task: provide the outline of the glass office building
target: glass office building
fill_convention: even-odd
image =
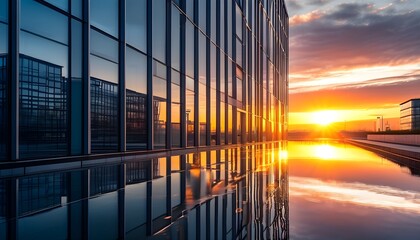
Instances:
[[[7,162],[23,160],[92,155],[108,153],[119,154],[144,151],[262,142],[283,140],[287,129],[288,93],[288,14],[283,0],[244,1],[202,0],[47,0],[43,1],[27,0],[12,1],[0,0],[0,133],[0,159]]]
[[[286,144],[288,109],[288,16],[284,0],[4,0],[0,0],[0,239],[144,239],[148,237],[182,239],[288,239],[288,178]]]
[[[409,100],[404,102],[400,104],[400,129],[403,130],[420,130],[420,99],[411,99]]]

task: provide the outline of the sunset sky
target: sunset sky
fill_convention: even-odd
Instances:
[[[377,117],[382,115],[395,131],[399,126],[399,104],[411,98],[420,98],[420,0],[381,0],[359,1],[331,0],[286,0],[290,18],[290,74],[289,78],[290,96],[290,116],[289,120],[290,130],[297,130],[306,124],[317,123],[313,111],[328,110],[333,113],[334,121],[351,123],[358,120],[357,124],[348,124],[352,130],[373,130],[373,123]]]

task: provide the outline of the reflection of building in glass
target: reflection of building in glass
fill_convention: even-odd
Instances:
[[[127,100],[126,109],[126,122],[127,144],[127,149],[146,149],[147,145],[147,104],[147,96],[143,94],[127,89],[126,94],[126,102]]]
[[[7,157],[6,156],[7,140],[7,136],[6,132],[8,128],[7,129],[8,114],[7,109],[8,111],[7,102],[8,104],[7,97],[8,97],[7,92],[8,85],[7,84],[7,55],[0,55],[0,130],[3,134],[0,134],[0,160],[2,160]]]
[[[118,146],[118,135],[117,135],[119,123],[118,122],[118,85],[99,79],[91,78],[91,146],[100,152],[102,151],[117,150]]]
[[[19,102],[20,100],[19,119],[19,125],[20,129],[19,133],[20,149],[21,158],[34,158],[38,156],[44,156],[47,152],[49,156],[59,156],[67,153],[68,129],[68,98],[69,92],[67,80],[62,75],[62,67],[27,56],[21,55],[20,60]]]
[[[411,99],[407,101],[400,104],[400,126],[401,130],[420,130],[420,99]]]

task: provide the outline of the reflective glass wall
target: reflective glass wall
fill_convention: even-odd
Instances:
[[[59,1],[17,0],[0,0],[0,130],[5,133],[0,136],[0,161],[9,161],[108,153],[122,153],[126,152],[283,140],[287,131],[288,85],[288,17],[284,0],[239,1],[209,0],[63,0]]]

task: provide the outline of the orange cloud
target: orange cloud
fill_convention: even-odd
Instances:
[[[292,16],[289,21],[290,26],[293,26],[301,24],[306,23],[313,21],[322,17],[323,15],[320,11],[317,10],[304,14]]]

